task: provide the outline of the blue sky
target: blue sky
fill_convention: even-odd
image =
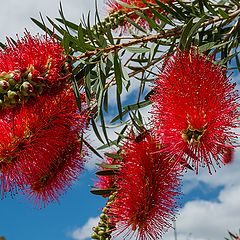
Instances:
[[[86,240],[92,225],[97,222],[97,216],[105,200],[89,193],[90,187],[93,183],[94,173],[92,170],[95,157],[94,155],[87,165],[87,168],[69,191],[60,199],[60,203],[49,204],[45,209],[37,209],[21,196],[17,196],[13,199],[9,196],[0,201],[0,235],[4,235],[9,240]],[[231,230],[237,232],[240,225],[240,187],[239,174],[240,170],[239,151],[235,155],[235,160],[233,164],[228,166],[217,169],[217,173],[209,176],[205,168],[197,176],[193,173],[188,173],[184,178],[183,191],[185,194],[182,199],[182,206],[177,222],[178,240],[208,240],[206,239],[217,240],[223,239],[227,234],[227,230]],[[5,42],[5,36],[14,37],[17,33],[21,36],[25,28],[34,33],[36,33],[40,30],[31,22],[30,17],[37,18],[39,12],[52,18],[58,17],[59,0],[49,0],[34,1],[32,0],[9,0],[1,3],[0,28],[1,33],[0,37],[0,41]],[[83,13],[87,13],[88,10],[93,10],[94,4],[94,0],[62,0],[66,18],[77,22]],[[103,15],[106,10],[104,9],[103,0],[98,0],[100,11]],[[173,239],[173,232],[169,231],[163,239],[168,240]],[[234,79],[239,81],[240,75],[235,72]]]

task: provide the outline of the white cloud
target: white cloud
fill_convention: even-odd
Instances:
[[[0,24],[0,33],[1,31],[0,41],[5,42],[6,36],[9,36],[15,38],[16,34],[22,35],[26,28],[34,34],[40,32],[40,28],[35,25],[29,18],[32,17],[39,19],[39,12],[41,12],[43,16],[48,16],[52,19],[60,16],[58,12],[60,4],[60,0],[43,0],[39,1],[25,0],[20,1],[16,0],[9,0],[7,1],[1,1],[1,9],[0,22],[5,24]],[[82,14],[87,14],[90,9],[92,13],[92,20],[94,17],[94,9],[95,1],[93,0],[90,1],[86,0],[62,0],[63,9],[66,17],[66,19],[79,23],[80,18],[82,18]],[[99,11],[102,16],[105,15],[106,10],[104,8],[104,0],[98,0]]]
[[[185,239],[194,240],[209,240],[207,239],[215,240],[224,239],[224,237],[228,235],[227,232],[229,230],[237,233],[240,226],[240,184],[231,187],[225,188],[221,191],[216,201],[213,202],[200,200],[188,202],[180,212],[180,214],[177,220],[177,224],[178,240],[187,240]],[[169,240],[173,238],[173,231],[169,231],[169,233],[165,236],[165,240]]]
[[[99,220],[99,217],[93,217],[89,218],[87,222],[80,228],[76,229],[71,233],[71,237],[76,240],[85,240],[89,239],[90,236],[92,232],[92,227],[97,225]]]
[[[214,172],[211,176],[208,172],[207,168],[201,168],[198,175],[197,176],[194,172],[190,171],[186,174],[185,173],[184,179],[187,183],[187,186],[185,190],[184,188],[184,192],[187,193],[192,190],[192,188],[196,187],[200,182],[206,183],[212,187],[217,187],[221,186],[230,187],[233,185],[237,184],[239,181],[240,158],[240,151],[238,148],[235,152],[234,157],[233,164],[223,165],[220,167],[222,168],[216,167],[216,172]]]

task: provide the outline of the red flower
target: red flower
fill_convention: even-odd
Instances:
[[[79,174],[82,170],[84,161],[83,157],[85,154],[82,148],[82,142],[76,136],[72,136],[70,134],[66,136],[66,143],[62,147],[62,149],[58,149],[58,153],[54,153],[54,157],[50,158],[48,163],[44,166],[38,165],[34,169],[28,177],[29,188],[27,188],[26,192],[33,201],[39,206],[44,205],[55,200],[58,201],[59,196],[63,194],[71,185],[73,181],[77,180]]]
[[[238,109],[239,105],[237,102],[238,95],[235,89],[235,84],[232,84],[226,75],[226,71],[219,66],[213,63],[205,56],[199,54],[192,50],[183,52],[179,51],[168,59],[164,68],[158,79],[155,83],[154,95],[152,96],[153,106],[152,112],[153,116],[153,122],[155,126],[155,133],[159,138],[165,147],[162,151],[170,157],[174,157],[176,161],[184,159],[195,167],[198,173],[198,166],[207,166],[210,173],[212,166],[215,170],[214,163],[218,164],[222,161],[228,151],[233,148],[234,142],[236,139],[236,135],[232,130],[240,125],[238,119],[239,115]]]
[[[118,177],[116,185],[117,187],[117,191],[114,195],[114,199],[109,206],[108,215],[111,221],[116,228],[115,234],[121,234],[134,237],[134,239],[143,240],[158,239],[171,224],[177,206],[176,201],[176,197],[180,194],[178,190],[180,182],[179,178],[180,174],[180,168],[172,168],[172,162],[165,158],[159,151],[159,147],[154,138],[149,135],[146,138],[139,142],[132,140],[125,143],[122,147],[123,156],[123,162]]]
[[[9,111],[1,121],[0,129],[2,133],[0,139],[0,154],[1,162],[0,169],[1,171],[0,180],[5,183],[1,185],[2,194],[10,189],[8,186],[17,186],[24,190],[27,186],[31,186],[31,191],[27,190],[31,196],[35,196],[38,201],[42,200],[45,203],[49,201],[56,200],[60,194],[69,186],[72,181],[76,179],[81,169],[82,169],[84,152],[82,150],[82,143],[79,137],[85,130],[87,126],[88,117],[85,109],[80,114],[78,113],[75,98],[73,92],[69,90],[63,90],[55,96],[48,96],[46,95],[35,98],[36,102],[31,102],[32,104],[23,105],[21,109],[17,109],[14,111]]]
[[[10,105],[14,105],[17,103],[28,100],[30,96],[38,95],[50,90],[58,91],[60,83],[65,83],[67,78],[69,75],[69,67],[67,64],[67,56],[63,54],[65,53],[59,42],[54,37],[41,37],[38,35],[34,37],[29,34],[31,33],[25,33],[25,36],[21,39],[17,40],[16,44],[9,40],[6,48],[0,51],[0,105],[5,107]]]
[[[107,2],[108,8],[108,12],[111,14],[118,13],[116,12],[123,14],[129,14],[128,17],[133,21],[145,28],[149,25],[148,24],[146,20],[142,18],[140,18],[135,12],[134,14],[134,10],[138,10],[140,8],[142,9],[147,7],[147,5],[141,0],[123,0],[121,1],[133,7],[129,8],[128,8],[124,6],[123,6],[114,0],[108,0],[108,4]],[[143,10],[144,14],[146,14],[149,18],[153,19],[154,15],[150,10]],[[154,0],[146,0],[147,3],[152,4],[156,4],[156,1]],[[174,1],[172,0],[160,0],[160,2],[164,3],[168,3]],[[162,12],[162,9],[158,8],[156,8],[157,11]],[[125,20],[124,25],[130,26],[129,25]],[[159,21],[159,19],[156,19],[156,21]]]

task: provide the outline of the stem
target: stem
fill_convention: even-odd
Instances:
[[[123,48],[130,46],[135,45],[142,43],[153,42],[160,39],[164,38],[168,38],[176,36],[180,36],[181,32],[182,34],[183,28],[181,27],[175,27],[175,28],[164,31],[165,30],[161,30],[160,33],[153,35],[141,37],[130,41],[114,45],[107,46],[106,48],[98,48],[92,51],[88,51],[76,57],[76,61],[77,60],[85,58],[89,58],[95,55],[100,52],[107,53],[118,51]],[[200,28],[209,26],[210,25],[214,23],[225,20],[223,17],[216,17],[211,19],[210,19],[201,25]],[[237,9],[236,11],[230,14],[229,13],[229,18],[228,22],[230,21],[238,15],[240,14],[240,9]]]

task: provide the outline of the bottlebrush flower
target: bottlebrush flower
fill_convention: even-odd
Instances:
[[[133,21],[145,28],[148,27],[148,23],[147,22],[145,19],[141,18],[135,12],[134,14],[134,10],[143,9],[147,7],[147,5],[141,0],[122,0],[121,2],[125,3],[131,6],[132,7],[128,8],[122,5],[116,1],[114,0],[108,0],[107,4],[108,6],[108,11],[110,15],[119,13],[120,15],[124,14],[128,14],[127,16]],[[154,15],[150,10],[146,9],[147,10],[143,10],[143,13],[153,20],[154,16]],[[152,4],[156,4],[156,1],[154,0],[146,0],[147,3]],[[173,2],[173,0],[160,0],[160,2],[165,3]],[[123,24],[124,25],[128,27],[131,25],[126,22],[125,20]],[[154,10],[161,12],[162,12],[162,9],[161,8],[157,8]],[[157,21],[159,21],[159,19],[154,19]]]
[[[155,133],[166,148],[162,149],[168,157],[176,158],[176,161],[184,159],[195,167],[197,173],[199,166],[206,166],[211,174],[212,167],[215,171],[214,163],[220,164],[226,156],[226,152],[232,149],[237,136],[234,132],[234,128],[239,127],[239,113],[237,109],[239,107],[237,91],[235,89],[235,84],[231,83],[225,70],[211,61],[206,57],[192,50],[182,52],[179,50],[176,54],[171,56],[166,62],[165,66],[155,83],[154,93],[152,97],[153,106],[152,111],[153,116],[152,120],[155,127]]]
[[[85,154],[82,148],[82,144],[81,140],[76,137],[78,136],[71,136],[71,133],[70,136],[67,135],[66,143],[63,145],[62,149],[58,149],[58,151],[50,160],[44,167],[39,164],[38,168],[36,166],[28,178],[29,187],[26,192],[30,198],[39,206],[45,205],[50,202],[54,201],[58,201],[59,196],[63,194],[71,185],[73,181],[77,180],[79,174],[83,169],[83,163],[86,161],[82,158]]]
[[[6,107],[14,105],[20,102],[27,101],[29,97],[41,94],[44,92],[55,91],[59,90],[59,85],[67,81],[70,67],[68,66],[67,57],[64,53],[64,51],[59,42],[53,37],[32,36],[27,32],[23,38],[17,40],[16,44],[8,40],[6,49],[0,51],[0,106]]]
[[[116,183],[117,190],[114,195],[114,199],[108,205],[109,209],[107,214],[115,227],[116,225],[116,230],[114,234],[122,236],[132,236],[132,238],[139,240],[151,240],[159,239],[163,233],[170,226],[177,208],[176,200],[180,193],[179,190],[181,170],[180,166],[172,167],[172,163],[169,159],[165,158],[163,154],[158,151],[160,147],[152,136],[148,135],[142,141],[137,142],[132,139],[124,143],[124,144],[121,148],[122,152],[123,162],[118,175],[117,174],[118,179]]]
[[[2,193],[6,192],[11,187],[17,186],[23,190],[30,185],[31,191],[28,189],[26,192],[36,199],[38,203],[42,202],[45,203],[49,201],[56,200],[61,193],[77,178],[84,162],[84,150],[82,150],[82,142],[80,137],[84,132],[87,126],[88,117],[85,109],[80,113],[77,112],[76,100],[72,91],[63,89],[59,94],[50,96],[45,95],[37,98],[31,104],[23,105],[20,109],[16,109],[15,112],[9,110],[9,114],[4,117],[1,121],[0,154],[1,163],[0,168],[1,173],[0,178],[1,182],[5,182],[1,186]]]

